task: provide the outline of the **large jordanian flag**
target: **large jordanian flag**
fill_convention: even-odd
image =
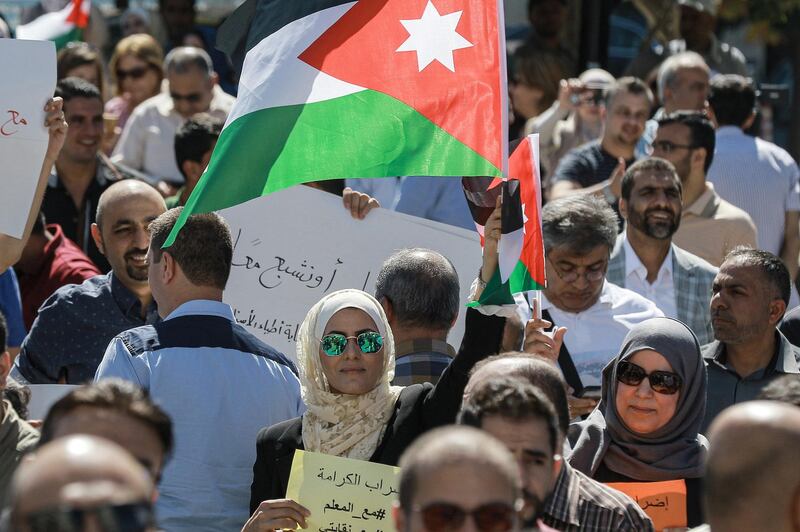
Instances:
[[[59,11],[47,13],[24,25],[16,27],[16,37],[20,39],[37,40],[51,40],[55,42],[56,48],[60,49],[70,42],[82,40],[83,32],[88,25],[91,5],[91,0],[71,0],[64,8]]]
[[[222,209],[299,183],[334,178],[418,175],[437,176],[503,176],[507,149],[507,98],[502,0],[248,0],[221,26],[218,44],[241,69],[238,99],[227,120],[206,171],[188,201],[176,230],[189,214]]]

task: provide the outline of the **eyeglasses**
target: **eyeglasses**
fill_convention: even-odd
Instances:
[[[321,350],[329,357],[339,356],[343,354],[350,339],[355,339],[362,353],[367,354],[372,354],[377,352],[383,347],[383,338],[378,332],[370,331],[365,331],[356,336],[348,336],[338,333],[333,333],[325,335],[321,340]]]
[[[646,376],[653,391],[661,394],[672,395],[680,390],[682,383],[681,377],[673,372],[663,371],[655,371],[649,374],[641,367],[629,361],[620,361],[617,367],[617,381],[630,386],[638,386]]]
[[[697,147],[694,145],[688,145],[676,144],[670,141],[664,140],[657,140],[652,142],[651,154],[657,149],[665,154],[669,154],[678,149],[694,149]]]
[[[558,276],[561,280],[567,283],[573,283],[581,277],[585,278],[587,282],[595,282],[599,281],[605,277],[606,271],[608,265],[606,261],[599,269],[587,269],[581,273],[575,270],[564,272],[562,272],[549,257],[547,259],[550,263]]]
[[[142,502],[116,505],[105,505],[88,508],[58,507],[30,513],[21,517],[22,521],[26,523],[31,532],[82,532],[86,527],[87,516],[93,516],[103,532],[142,532],[155,526],[154,512],[150,503],[143,501]]]
[[[150,68],[149,66],[142,66],[127,70],[117,69],[116,74],[117,80],[120,82],[124,81],[127,77],[135,80],[140,79],[145,76]]]
[[[506,532],[514,528],[517,518],[517,510],[509,504],[500,502],[486,504],[472,510],[465,510],[459,506],[447,503],[433,503],[421,508],[414,508],[414,512],[419,512],[427,530],[431,532],[443,532],[461,529],[467,517],[472,516],[478,529],[482,532]]]
[[[185,95],[176,94],[171,92],[170,94],[171,98],[175,101],[179,101],[184,100],[190,103],[199,103],[203,98],[203,93],[193,93]]]

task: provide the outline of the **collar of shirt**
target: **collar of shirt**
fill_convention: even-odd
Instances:
[[[739,127],[731,125],[726,125],[724,126],[720,126],[716,131],[716,137],[736,137],[747,136]]]
[[[141,320],[141,303],[136,295],[132,292],[114,275],[112,271],[107,274],[110,284],[111,295],[121,311],[126,317]],[[156,311],[156,305],[154,300],[148,308],[147,312],[148,316]]]
[[[178,115],[174,108],[174,102],[169,92],[168,83],[165,83],[166,90],[154,97],[153,101],[159,113],[165,116],[169,116],[172,114]],[[222,107],[222,99],[225,93],[219,85],[215,84],[212,90],[212,98],[210,102],[208,112],[228,109]]]
[[[175,318],[191,315],[204,315],[221,317],[233,322],[234,320],[234,315],[230,306],[220,301],[198,299],[185,302],[172,311],[165,319],[165,321]]]
[[[613,296],[610,292],[608,281],[604,281],[603,287],[597,301],[590,307],[582,312],[588,312],[602,305],[609,307],[613,306]],[[547,310],[551,308],[557,307],[549,301],[542,291],[541,298],[542,310]],[[560,309],[558,309],[562,312],[571,312]],[[573,314],[579,314],[577,313],[570,313]]]
[[[714,189],[713,184],[709,182],[705,182],[706,190],[696,199],[694,203],[683,209],[684,215],[688,214],[692,214],[699,217],[710,218],[713,213],[714,209],[709,207],[716,207],[720,200]]]
[[[625,257],[625,274],[626,278],[633,274],[637,275],[642,281],[650,284],[655,284],[667,276],[671,277],[672,273],[672,248],[670,245],[668,253],[663,262],[660,268],[655,283],[649,283],[647,280],[647,269],[642,263],[635,251],[628,240],[625,231],[622,235]]]
[[[113,177],[113,173],[107,165],[106,160],[99,153],[96,157],[97,163],[95,177],[87,190],[86,196],[89,196],[89,190],[96,186],[105,186]],[[64,189],[65,188],[59,177],[55,166],[54,165],[48,178],[48,188]]]
[[[794,346],[790,343],[780,331],[776,330],[776,339],[777,339],[775,352],[768,366],[755,373],[764,377],[775,373],[800,374],[800,367],[798,364]],[[704,357],[707,362],[715,364],[724,369],[731,369],[727,363],[726,349],[723,343],[716,340],[708,345],[708,351]]]
[[[445,354],[451,358],[455,358],[456,350],[445,341],[433,339],[422,338],[403,341],[396,344],[395,349],[395,357],[399,358],[410,354],[422,352],[429,352]]]

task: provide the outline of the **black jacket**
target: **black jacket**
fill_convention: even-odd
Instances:
[[[383,437],[369,461],[389,465],[396,465],[405,449],[422,433],[436,427],[454,423],[471,370],[477,362],[498,352],[506,319],[492,316],[485,316],[476,310],[468,309],[466,314],[465,333],[459,352],[441,376],[436,386],[429,383],[412,385],[403,389],[397,401]],[[257,438],[257,454],[251,491],[250,509],[251,515],[262,501],[285,497],[294,451],[303,448],[301,418],[295,418],[261,430]]]

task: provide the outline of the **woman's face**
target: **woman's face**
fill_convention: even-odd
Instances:
[[[146,62],[131,54],[121,56],[117,64],[117,70],[116,74],[120,94],[130,93],[131,103],[135,106],[158,93],[160,83],[157,71]]]
[[[383,365],[385,353],[384,347],[372,354],[362,352],[354,338],[348,340],[344,353],[338,356],[330,356],[326,354],[319,347],[319,355],[323,370],[328,380],[331,392],[336,393],[354,395],[366,394],[376,387],[383,374]],[[378,328],[368,314],[359,309],[351,308],[345,308],[337,312],[331,317],[326,326],[323,335],[334,333],[340,333],[347,337],[356,337],[363,332],[371,331],[378,332]]]
[[[659,429],[668,423],[674,416],[681,391],[671,395],[655,392],[650,386],[648,378],[644,378],[637,386],[631,386],[617,381],[616,405],[617,413],[628,428],[632,431],[639,434],[649,434]],[[650,350],[643,350],[634,354],[628,360],[644,369],[647,374],[657,371],[674,371],[670,364],[660,353]]]

